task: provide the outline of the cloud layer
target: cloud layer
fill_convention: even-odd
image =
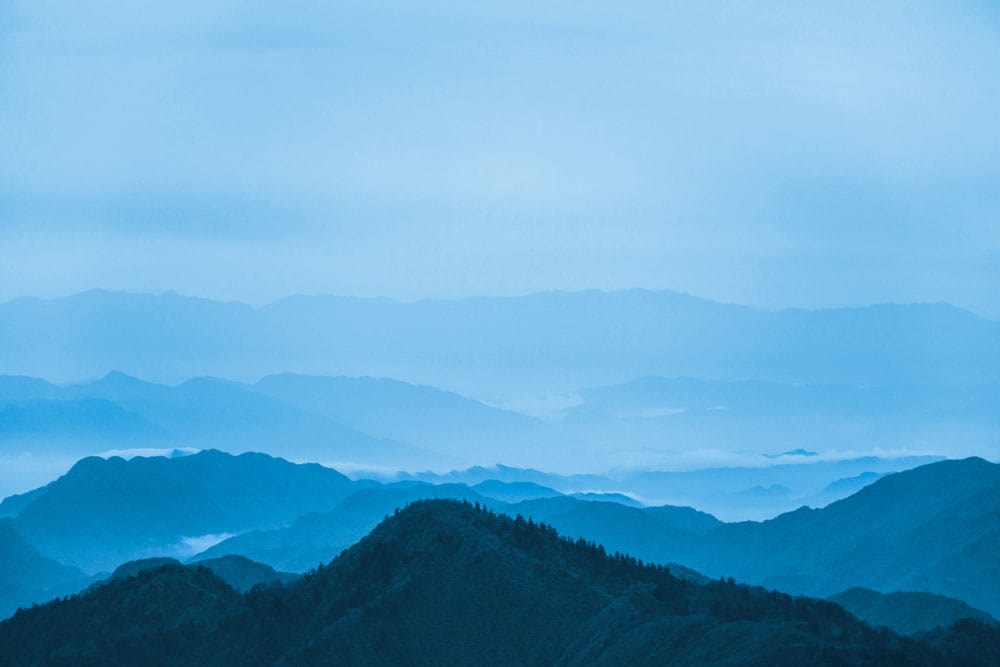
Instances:
[[[298,291],[413,297],[513,293],[549,288],[668,287],[761,306],[854,304],[885,300],[946,300],[1000,317],[1000,234],[996,233],[1000,175],[998,15],[990,3],[836,3],[789,8],[782,3],[633,3],[627,11],[598,3],[506,3],[498,9],[462,3],[240,2],[89,3],[5,2],[0,11],[0,298],[66,293],[90,287],[163,290],[259,301]]]

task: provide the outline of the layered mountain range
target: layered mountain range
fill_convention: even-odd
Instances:
[[[549,523],[566,536],[594,541],[610,552],[626,553],[646,561],[683,566],[713,577],[725,576],[791,593],[825,597],[859,586],[885,593],[917,591],[955,598],[993,615],[1000,615],[995,554],[1000,527],[1000,465],[975,458],[934,463],[880,478],[849,497],[819,509],[800,509],[767,521],[727,523],[694,508],[677,506],[644,506],[604,494],[566,494],[538,484],[497,482],[474,484],[352,480],[331,469],[313,464],[296,464],[259,454],[232,455],[210,451],[177,458],[84,459],[60,479],[29,493],[8,498],[0,506],[6,533],[4,572],[22,572],[20,587],[5,587],[4,610],[66,593],[130,560],[154,557],[199,561],[237,555],[283,571],[304,573],[359,542],[386,516],[414,501],[446,499],[476,503],[497,513]]]
[[[946,304],[887,304],[845,309],[764,311],[668,291],[548,292],[519,297],[405,302],[325,296],[293,296],[262,307],[184,297],[172,292],[156,295],[93,290],[59,299],[20,298],[0,305],[0,367],[8,373],[68,380],[100,376],[114,369],[156,381],[176,382],[203,375],[247,379],[283,372],[329,375],[384,375],[452,388],[478,396],[519,394],[527,383],[553,390],[620,381],[645,375],[686,376],[715,380],[753,379],[793,383],[867,385],[903,384],[971,384],[997,381],[1000,358],[996,345],[1000,324]],[[962,345],[942,345],[939,341],[962,341]]]
[[[701,582],[605,549],[586,540],[565,540],[551,526],[499,515],[467,503],[437,500],[416,503],[381,523],[368,536],[327,565],[290,584],[261,584],[242,594],[207,567],[165,564],[115,578],[80,595],[19,612],[0,624],[0,654],[11,664],[328,664],[333,656],[343,664],[440,664],[466,662],[478,664],[711,664],[993,665],[1000,656],[1000,632],[994,624],[968,619],[910,638],[870,627],[834,604],[723,581]]]

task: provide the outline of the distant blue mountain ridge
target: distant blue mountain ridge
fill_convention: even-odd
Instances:
[[[898,384],[965,385],[995,381],[1000,375],[1000,324],[944,303],[882,304],[856,308],[766,311],[711,301],[672,291],[548,292],[516,297],[403,302],[330,296],[293,296],[262,307],[184,297],[172,292],[156,295],[93,290],[58,299],[20,298],[0,305],[0,369],[7,373],[70,380],[100,376],[114,369],[157,381],[178,382],[190,377],[209,376],[249,379],[286,371],[317,375],[380,375],[451,388],[468,395],[517,397],[539,388],[543,391],[570,390],[590,384],[608,384],[644,375],[819,384],[875,385]]]
[[[913,453],[941,456],[994,455],[1000,383],[954,387],[805,385],[657,378],[580,390],[577,405],[544,421],[431,387],[383,378],[277,375],[248,384],[209,378],[192,379],[171,387],[113,372],[95,381],[63,386],[24,376],[0,376],[0,444],[10,454],[72,458],[116,450],[192,448],[266,452],[296,460],[320,461],[344,470],[372,472],[458,469],[487,461],[503,461],[516,467],[561,471],[587,469],[621,478],[626,471],[715,468],[721,458],[741,468],[766,465],[777,470],[821,471],[832,459],[857,458],[867,452],[887,452],[878,458],[908,458]],[[875,464],[817,478],[758,475],[717,488],[685,484],[647,488],[634,476],[632,488],[601,488],[595,490],[635,492],[653,502],[687,502],[691,497],[725,514],[728,494],[748,492],[744,518],[755,518],[791,508],[839,479],[864,473],[897,470],[907,466]],[[787,498],[753,489],[788,486]],[[784,467],[816,463],[812,468]]]

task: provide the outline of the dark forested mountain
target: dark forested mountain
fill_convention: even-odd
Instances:
[[[458,389],[494,393],[528,385],[567,388],[650,375],[864,385],[893,383],[968,384],[995,381],[1000,369],[1000,355],[995,344],[1000,325],[946,304],[881,305],[849,309],[761,311],[666,291],[550,292],[521,297],[402,302],[312,295],[292,297],[261,308],[183,297],[173,293],[154,295],[93,291],[58,299],[21,298],[0,305],[0,365],[6,372],[61,379],[96,377],[114,369],[162,382],[206,375],[247,379],[285,371],[329,375],[385,375]]]
[[[13,519],[17,531],[32,545],[46,555],[89,572],[110,571],[125,561],[154,555],[187,556],[200,550],[203,539],[257,529],[286,525],[302,514],[330,509],[361,486],[332,469],[313,464],[301,465],[259,454],[230,455],[216,451],[205,451],[181,458],[137,457],[129,460],[90,458],[81,460],[67,474],[46,487],[28,502]]]
[[[827,598],[843,607],[855,616],[873,626],[885,626],[900,634],[915,635],[941,627],[947,627],[962,619],[969,618],[988,624],[996,624],[996,619],[985,612],[974,608],[959,600],[931,593],[907,592],[880,593],[870,589],[855,587]]]
[[[457,502],[431,501],[414,504],[381,524],[370,535],[327,566],[286,587],[263,587],[242,596],[206,567],[167,565],[109,582],[82,595],[22,611],[0,624],[0,653],[8,664],[330,664],[571,664],[818,664],[993,665],[1000,656],[1000,633],[970,620],[915,640],[871,629],[832,603],[793,597],[724,581],[702,584],[675,577],[664,567],[644,565],[628,557],[610,557],[592,544],[564,540],[548,527],[496,515]]]
[[[46,600],[79,590],[89,582],[89,578],[79,569],[64,565],[43,556],[23,540],[9,519],[0,519],[0,618],[4,618],[20,606],[27,605],[33,602]]]

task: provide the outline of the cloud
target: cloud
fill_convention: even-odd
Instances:
[[[86,247],[96,254],[41,272],[0,268],[4,294],[105,287],[217,288],[238,255],[268,280],[246,282],[251,301],[281,289],[433,294],[464,289],[493,293],[557,287],[674,287],[725,299],[803,305],[942,298],[1000,315],[1000,301],[987,268],[1000,252],[995,226],[1000,144],[997,26],[984,2],[799,5],[757,1],[703,5],[651,2],[610,10],[603,3],[424,3],[220,2],[87,3],[42,0],[5,3],[0,10],[0,241],[35,255],[37,265]],[[162,266],[183,265],[192,273],[184,278],[133,259],[150,251]],[[114,252],[120,258],[104,268],[98,258]],[[930,266],[934,284],[920,276]]]

